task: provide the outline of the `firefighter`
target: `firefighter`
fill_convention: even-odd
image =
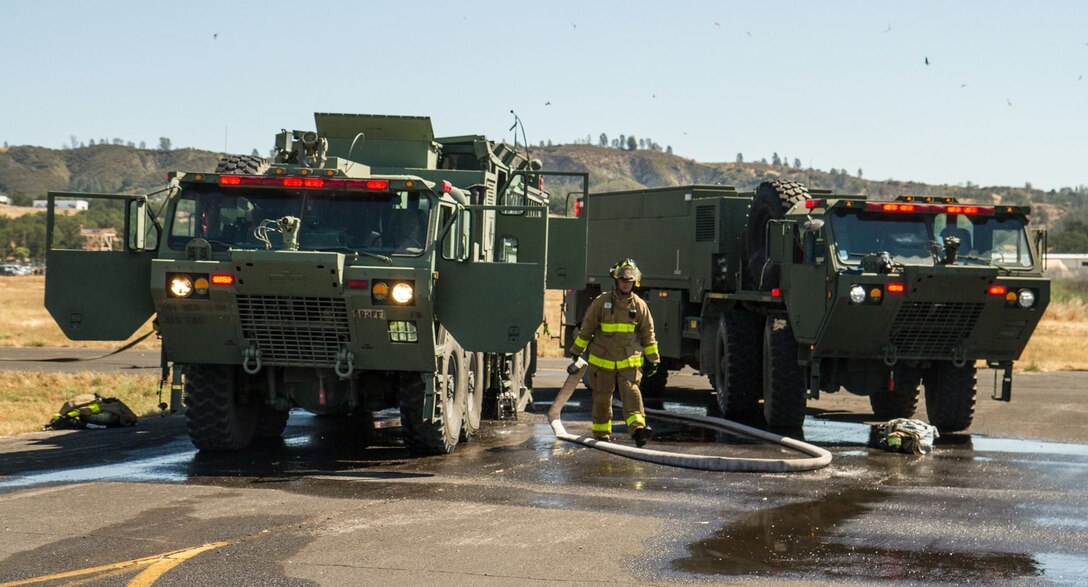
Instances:
[[[652,430],[646,423],[641,393],[638,385],[642,375],[650,376],[657,372],[660,360],[654,333],[653,321],[646,303],[632,291],[641,279],[641,273],[634,261],[628,258],[620,261],[613,266],[610,272],[615,284],[613,291],[601,294],[590,305],[583,320],[581,329],[569,351],[577,358],[588,349],[588,374],[592,395],[592,431],[595,439],[611,441],[612,398],[614,390],[618,388],[623,407],[623,414],[627,427],[637,446],[642,447],[652,436]]]

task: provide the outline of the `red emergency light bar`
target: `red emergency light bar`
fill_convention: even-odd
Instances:
[[[581,198],[577,198],[574,204],[574,213],[575,217],[579,217],[582,215],[584,204],[583,200]]]
[[[211,283],[217,285],[232,285],[234,282],[234,276],[231,274],[211,274]]]
[[[996,296],[1003,296],[1006,294],[1007,290],[1006,286],[1000,285],[991,285],[988,289],[988,294]]]
[[[905,290],[905,285],[902,283],[888,283],[886,286],[886,290],[890,293],[903,293]]]
[[[386,191],[390,188],[388,180],[363,179],[329,179],[305,177],[236,176],[232,175],[219,176],[219,185],[228,187],[241,186],[280,187],[312,189],[340,189],[376,191]]]
[[[990,216],[994,215],[996,209],[992,206],[973,206],[930,204],[894,203],[869,202],[865,204],[865,211],[870,212],[936,214],[943,213],[955,215],[956,214]]]

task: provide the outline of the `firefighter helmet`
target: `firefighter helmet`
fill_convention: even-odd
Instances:
[[[634,260],[629,258],[626,258],[616,263],[611,269],[610,273],[614,280],[634,281],[637,286],[641,280],[642,274]]]

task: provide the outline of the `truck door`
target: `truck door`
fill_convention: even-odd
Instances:
[[[128,339],[154,312],[150,292],[150,267],[162,230],[151,213],[147,196],[51,192],[48,195],[45,306],[66,336],[73,340],[94,340],[111,341]]]
[[[484,205],[453,208],[443,203],[439,217],[440,235],[435,263],[438,276],[435,288],[435,307],[438,319],[468,351],[512,353],[521,350],[535,335],[536,329],[542,322],[545,272],[542,255],[532,247],[524,248],[531,243],[545,243],[548,219],[546,209],[538,206],[494,206]],[[495,262],[471,259],[469,238],[473,233],[471,223],[479,221],[487,210],[495,210],[498,216],[518,216],[518,221],[502,223],[496,231],[496,249]]]

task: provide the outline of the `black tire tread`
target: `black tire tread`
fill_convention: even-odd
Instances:
[[[197,365],[188,365],[185,382],[184,401],[186,408],[187,430],[194,445],[200,450],[221,451],[230,451],[243,449],[249,445],[254,435],[256,420],[254,406],[240,405],[235,399],[235,373],[232,367],[217,365]]]
[[[787,319],[773,316],[767,316],[764,335],[764,416],[768,427],[783,429],[801,429],[804,421],[806,401],[803,370],[797,361],[797,344]]]
[[[870,404],[876,419],[885,421],[900,418],[912,418],[917,408],[921,378],[921,372],[915,369],[901,368],[895,368],[895,390],[889,390],[886,382],[877,390],[869,395]]]
[[[724,418],[743,421],[750,421],[759,415],[759,401],[762,395],[762,356],[761,331],[762,321],[760,315],[737,309],[724,314],[719,322],[715,353],[716,360],[715,373],[710,378],[716,393],[718,406]]]
[[[777,275],[763,275],[768,255],[766,244],[767,224],[769,220],[782,218],[789,209],[799,202],[810,199],[809,192],[803,184],[789,180],[780,179],[758,184],[749,213],[746,238],[749,273],[754,285],[764,290],[768,290],[778,285]]]
[[[456,385],[461,386],[462,392],[456,416],[445,413],[445,402],[438,400],[434,419],[425,418],[423,411],[425,400],[426,385],[422,377],[407,375],[401,386],[399,393],[399,406],[401,417],[403,439],[408,450],[413,456],[443,455],[451,453],[459,442],[462,431],[466,382],[461,348],[451,336],[446,334],[443,354],[438,373],[444,373],[451,359],[458,361]],[[440,399],[447,391],[440,390]]]
[[[253,175],[260,174],[267,170],[270,165],[268,160],[257,156],[249,155],[229,155],[221,158],[217,164],[215,171],[217,173],[225,173],[245,175]]]
[[[936,427],[940,433],[956,432],[968,429],[973,421],[977,391],[977,370],[973,364],[958,368],[948,362],[940,362],[933,366],[923,377],[925,392],[926,409],[930,424]]]

